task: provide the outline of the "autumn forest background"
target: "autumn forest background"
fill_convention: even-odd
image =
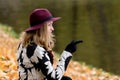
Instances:
[[[6,25],[7,28],[11,30],[12,28],[12,33],[16,39],[12,39],[14,44],[17,38],[17,40],[19,40],[19,36],[22,31],[29,27],[29,15],[30,13],[33,9],[42,7],[47,8],[52,12],[54,16],[58,16],[63,17],[58,21],[54,23],[55,32],[54,33],[56,36],[56,45],[54,49],[58,54],[60,54],[67,44],[72,40],[76,40],[80,39],[84,41],[83,44],[78,45],[78,49],[76,53],[74,54],[73,59],[73,60],[78,62],[79,63],[85,63],[93,67],[99,68],[102,69],[107,72],[112,73],[110,74],[120,75],[120,47],[120,36],[119,38],[120,32],[120,1],[118,0],[48,0],[50,1],[44,0],[35,0],[37,1],[31,0],[0,0],[0,21],[1,27],[5,27],[2,25]],[[9,46],[9,40],[4,46],[1,44],[4,49],[0,48],[0,55],[2,50],[6,51],[5,56],[8,50],[3,47],[7,46],[11,47],[11,43]],[[0,37],[1,43],[3,43],[5,39],[2,37]],[[6,32],[3,34],[5,35],[10,34]],[[12,38],[10,37],[6,37],[6,41],[8,38]],[[0,27],[1,31],[3,30]],[[1,32],[0,35],[1,33],[3,37],[3,35]],[[10,26],[11,28],[8,27]],[[12,45],[13,46],[16,44]],[[14,50],[16,49],[11,49]]]

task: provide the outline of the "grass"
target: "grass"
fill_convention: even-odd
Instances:
[[[16,38],[20,37],[19,36],[13,29],[11,26],[3,24],[0,23],[0,27],[1,31],[3,31],[8,34],[9,34],[9,36]]]

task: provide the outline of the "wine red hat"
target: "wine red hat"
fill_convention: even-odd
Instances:
[[[24,31],[27,31],[25,32],[36,30],[43,26],[44,22],[51,21],[55,21],[60,19],[60,17],[53,17],[49,10],[44,8],[41,8],[37,9],[33,10],[33,11],[30,16],[30,27]]]

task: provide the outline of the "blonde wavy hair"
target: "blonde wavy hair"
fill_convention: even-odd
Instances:
[[[24,47],[28,46],[29,44],[30,46],[31,41],[32,41],[37,44],[43,47],[48,51],[52,51],[52,50],[54,46],[55,38],[54,40],[54,36],[51,32],[51,34],[47,32],[47,27],[48,29],[47,23],[47,21],[44,25],[44,27],[43,25],[40,29],[33,31],[27,32],[23,32],[21,36],[21,41]]]

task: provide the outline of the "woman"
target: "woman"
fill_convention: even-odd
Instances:
[[[53,22],[58,20],[61,18],[59,17],[53,17],[51,13],[46,9],[42,8],[38,8],[40,9],[34,9],[30,16],[30,27],[24,31],[24,32],[21,38],[21,42],[18,48],[18,53],[17,51],[18,57],[17,55],[18,66],[19,76],[19,80],[72,80],[71,78],[64,76],[63,76],[69,62],[72,56],[72,53],[76,51],[76,44],[80,42],[81,41],[73,41],[69,44],[67,46],[63,52],[58,63],[57,67],[54,69],[52,65],[53,63],[53,50],[52,50],[54,46],[54,35],[52,33],[54,30],[53,25],[52,27]]]

